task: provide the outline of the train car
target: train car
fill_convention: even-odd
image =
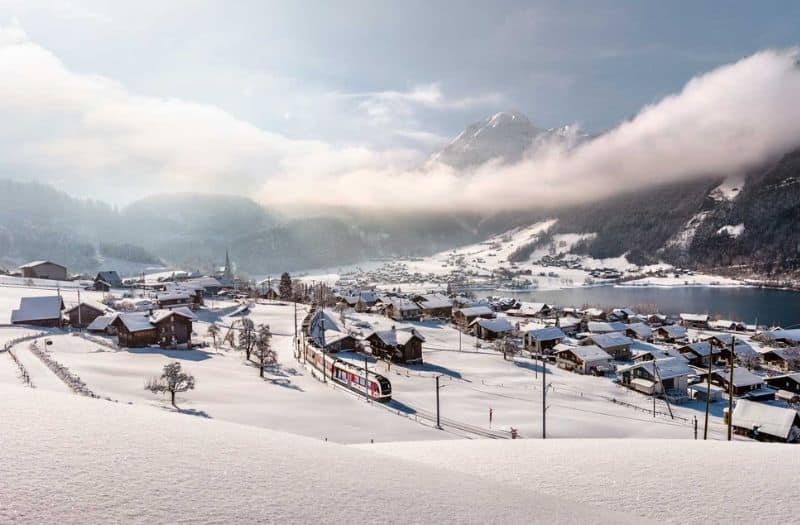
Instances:
[[[306,361],[319,371],[323,372],[323,358],[324,360],[324,373],[333,381],[349,389],[362,394],[368,394],[372,399],[383,402],[390,400],[392,394],[390,381],[385,377],[370,371],[366,373],[363,368],[329,355],[324,355],[320,349],[310,344],[306,348]]]

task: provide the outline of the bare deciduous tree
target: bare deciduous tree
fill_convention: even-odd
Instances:
[[[269,326],[263,324],[259,326],[254,349],[254,354],[259,365],[259,373],[260,377],[264,377],[264,368],[273,365],[277,363],[277,355],[271,344],[271,339],[272,335]]]
[[[254,322],[249,318],[245,316],[242,320],[242,327],[239,333],[239,348],[245,352],[247,360],[250,360],[252,351],[256,342],[256,332]]]
[[[211,336],[213,340],[213,344],[216,349],[217,346],[217,338],[220,332],[220,330],[218,326],[214,323],[212,323],[208,328],[207,333]]]
[[[160,377],[149,380],[145,387],[145,389],[157,394],[162,393],[169,393],[171,397],[171,404],[177,408],[175,400],[176,393],[185,392],[189,390],[193,390],[195,386],[195,380],[192,375],[183,371],[180,363],[177,361],[164,366],[163,371]]]

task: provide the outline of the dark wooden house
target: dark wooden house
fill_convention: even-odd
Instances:
[[[84,302],[81,303],[65,311],[65,313],[68,317],[70,326],[74,328],[87,328],[96,318],[105,314],[106,310],[103,305]]]
[[[22,297],[20,300],[20,308],[11,311],[11,324],[23,324],[36,326],[53,327],[59,327],[62,323],[62,312],[64,305],[62,298],[56,294],[52,296],[28,297]]]
[[[158,344],[164,347],[170,347],[184,344],[191,345],[192,324],[193,316],[189,313],[178,310],[160,310],[151,314],[142,312],[118,314],[111,325],[116,329],[119,347],[140,347]]]
[[[22,276],[26,278],[32,278],[58,280],[67,280],[67,269],[65,266],[49,261],[32,261],[19,267],[22,273]]]
[[[422,350],[422,344],[426,339],[413,328],[406,328],[398,329],[393,327],[388,330],[382,330],[373,332],[365,338],[370,344],[373,355],[380,358],[388,359],[395,362],[406,363],[420,363],[423,361]]]
[[[97,274],[94,281],[95,290],[102,291],[108,291],[112,288],[122,288],[123,285],[122,280],[117,272],[112,270],[113,271],[102,271]]]

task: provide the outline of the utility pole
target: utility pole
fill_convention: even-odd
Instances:
[[[541,355],[543,372],[542,374],[543,380],[542,384],[543,388],[542,401],[542,440],[546,439],[546,412],[547,408],[546,403],[546,394],[547,390],[546,377],[546,363],[544,355]]]
[[[694,427],[694,439],[697,440],[698,438],[698,421],[696,416],[693,416],[694,420],[693,419]]]
[[[711,389],[710,391],[711,384],[710,380],[713,356],[713,344],[710,343],[710,352],[708,358],[708,363],[707,380],[706,384],[707,388],[706,399],[705,413],[704,430],[704,440],[708,440],[708,429],[709,415],[710,405]]]
[[[78,304],[77,309],[78,307],[78,314],[79,332],[82,332],[82,324],[81,307],[80,292],[80,288],[77,289]]]
[[[729,377],[728,414],[727,437],[728,442],[732,440],[732,413],[733,409],[734,373],[734,361],[735,339],[734,335],[732,337],[729,361],[730,373]]]
[[[458,331],[459,335],[459,352],[463,351],[462,350],[462,330],[463,326],[460,326]]]
[[[440,420],[440,401],[439,390],[440,388],[439,383],[440,377],[438,374],[435,378],[436,396],[436,425],[438,429],[441,429]]]

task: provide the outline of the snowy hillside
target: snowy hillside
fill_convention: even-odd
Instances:
[[[531,495],[529,490],[481,477],[394,458],[364,450],[216,420],[73,396],[0,385],[0,415],[5,429],[0,435],[0,522],[41,523],[313,523],[376,522],[387,523],[484,523],[493,522],[522,523],[534,516],[550,523],[569,523],[595,521],[632,522],[636,521],[600,507],[575,507],[565,498]]]

